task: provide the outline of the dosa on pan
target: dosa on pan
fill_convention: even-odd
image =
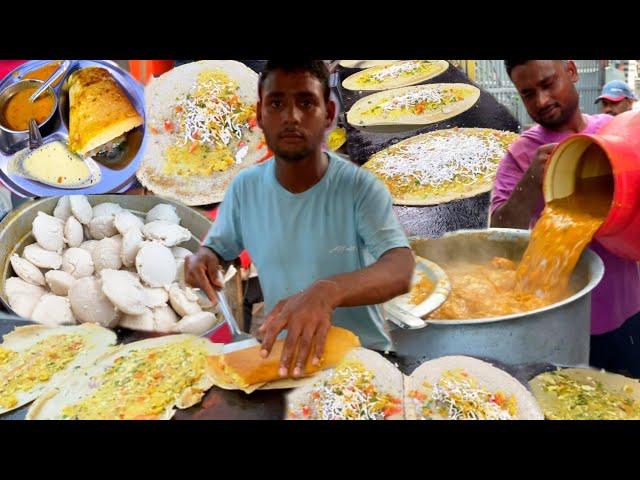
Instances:
[[[227,187],[239,171],[263,158],[268,150],[260,130],[256,123],[255,108],[257,100],[258,75],[240,62],[211,60],[191,63],[178,67],[151,81],[145,90],[145,104],[148,125],[151,135],[137,177],[143,185],[158,195],[177,200],[188,205],[200,205],[221,202]]]

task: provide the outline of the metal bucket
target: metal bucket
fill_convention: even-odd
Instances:
[[[540,309],[506,316],[464,320],[428,320],[424,328],[407,330],[390,325],[390,334],[396,351],[409,372],[424,361],[447,355],[460,354],[494,359],[511,365],[541,362],[568,365],[587,365],[589,357],[591,290],[599,283],[604,273],[604,265],[598,255],[588,249],[582,255],[571,278],[571,284],[577,293],[562,301]],[[526,230],[504,229],[464,230],[452,233],[436,239],[412,238],[410,243],[416,254],[442,265],[454,259],[477,262],[488,261],[494,256],[501,256],[515,260],[520,259],[529,241],[530,232]]]

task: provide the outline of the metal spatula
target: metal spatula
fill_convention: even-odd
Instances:
[[[216,290],[216,298],[221,311],[225,320],[228,325],[232,335],[232,341],[224,346],[223,353],[227,353],[252,347],[261,344],[256,338],[242,331],[232,313],[227,300],[226,295],[223,290]],[[208,337],[219,326],[217,326],[201,335],[203,337]],[[282,339],[286,337],[286,331],[282,331],[276,339]],[[220,271],[218,275],[222,284],[225,285]]]
[[[230,309],[226,296],[223,290],[215,290],[216,296],[220,310],[222,313],[225,320],[228,325],[232,335],[232,339],[230,343],[225,346],[224,352],[237,350],[242,348],[246,348],[254,345],[258,345],[259,343],[255,338],[244,332],[240,329],[238,324]],[[202,334],[203,337],[207,337],[220,326],[218,325]],[[219,271],[218,276],[221,283],[224,285],[224,280],[221,273]],[[242,346],[237,345],[241,342]]]

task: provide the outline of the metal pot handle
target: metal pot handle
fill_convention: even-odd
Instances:
[[[391,301],[383,305],[384,312],[387,319],[402,329],[420,329],[426,327],[428,324],[420,318],[415,316],[403,309],[399,307]]]

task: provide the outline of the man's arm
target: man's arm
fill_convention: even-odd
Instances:
[[[227,268],[237,258],[243,248],[242,234],[239,219],[239,204],[234,180],[230,186],[220,207],[213,225],[204,239],[201,246],[196,253],[185,258],[185,279],[187,283],[194,287],[202,289],[213,303],[217,302],[214,289],[220,290],[223,286],[219,280],[218,276],[220,264]]]
[[[341,274],[317,281],[305,290],[279,302],[274,309],[270,312],[259,331],[264,334],[261,355],[267,357],[278,335],[285,327],[288,331],[281,357],[280,376],[286,376],[291,366],[295,361],[294,377],[302,375],[304,366],[309,355],[313,353],[312,364],[318,365],[322,355],[335,308],[380,304],[409,291],[414,268],[414,258],[410,248],[403,247],[392,249],[385,253],[373,264],[357,271]],[[311,347],[315,336],[315,350],[311,353]],[[299,341],[299,348],[296,355],[295,349]]]
[[[308,356],[312,352],[312,363],[318,365],[324,348],[327,334],[331,325],[333,310],[339,307],[349,307],[382,303],[409,290],[414,268],[414,259],[405,235],[393,213],[391,196],[385,186],[370,173],[360,168],[355,175],[353,185],[357,234],[373,257],[377,260],[374,264],[353,272],[344,273],[316,281],[313,285],[300,293],[279,302],[269,315],[259,332],[264,333],[261,354],[266,357],[269,353],[278,334],[284,329],[288,331],[280,361],[280,375],[285,376],[294,364],[293,376],[301,375]],[[310,352],[312,342],[315,337],[315,350]]]
[[[336,307],[349,307],[380,304],[408,292],[410,288],[415,264],[413,253],[409,248],[394,248],[384,253],[374,264],[359,270],[334,276],[320,281],[320,283],[327,283],[334,286],[333,302]]]
[[[491,215],[490,226],[495,227],[528,229],[532,213],[536,205],[537,200],[542,189],[542,182],[546,166],[552,150],[558,144],[549,144],[539,147],[533,160],[530,166],[512,191],[508,199],[494,210]],[[502,173],[499,169],[498,176]]]

